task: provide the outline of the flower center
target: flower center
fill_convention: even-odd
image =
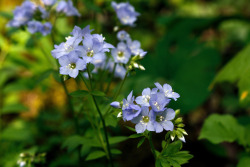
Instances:
[[[142,119],[144,123],[148,123],[149,121],[149,117],[147,116],[142,116]]]
[[[157,123],[158,122],[162,122],[164,119],[164,117],[160,115],[157,115],[156,118]]]
[[[154,107],[155,105],[157,109],[160,110],[160,104],[159,106],[158,102],[155,101],[154,103]]]
[[[94,54],[93,50],[89,51],[87,53],[88,58],[89,57],[93,57],[94,55]]]
[[[121,57],[119,58],[124,57],[124,52],[120,51],[118,51],[117,55],[119,56],[117,57]]]
[[[70,65],[69,63],[69,68],[71,69],[75,69],[76,68],[76,64],[75,63],[71,63]]]

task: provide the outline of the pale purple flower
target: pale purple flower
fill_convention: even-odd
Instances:
[[[44,36],[45,36],[51,33],[52,27],[51,23],[49,22],[47,22],[43,24],[40,28],[40,33]]]
[[[116,67],[114,76],[118,78],[123,79],[125,76],[127,71],[125,67],[121,65],[117,64]],[[109,71],[112,72],[113,71],[114,65],[115,63],[111,61],[110,61],[107,66],[108,66]]]
[[[129,106],[122,110],[123,120],[125,121],[129,121],[133,119],[138,116],[141,112],[141,107],[137,105],[133,104],[129,104]]]
[[[32,34],[37,33],[35,32],[40,32],[42,26],[43,26],[41,22],[37,21],[29,21],[27,25],[28,25],[28,31]]]
[[[67,2],[63,0],[64,1],[60,1],[57,6],[56,11],[59,13],[63,13],[67,16],[80,16],[80,14],[77,9],[73,6],[73,4],[72,0],[68,0]]]
[[[42,1],[45,6],[53,6],[55,4],[57,0],[42,0]]]
[[[157,94],[151,94],[151,96],[149,102],[150,106],[151,106],[153,111],[157,112],[161,112],[161,111],[165,110],[165,106],[170,102],[170,99],[166,98],[164,94],[165,93],[159,92],[155,93]]]
[[[150,131],[154,131],[155,130],[154,127],[153,123],[150,116],[150,112],[154,112],[153,111],[149,111],[148,107],[142,107],[141,110],[141,114],[130,121],[136,124],[135,129],[137,133],[142,133],[146,130]]]
[[[78,53],[75,51],[74,51],[69,54],[61,57],[59,58],[59,62],[61,66],[60,69],[60,74],[67,75],[68,75],[73,78],[76,78],[80,70],[82,70],[86,69],[86,62],[79,58]]]
[[[131,56],[130,50],[129,50],[127,46],[124,42],[120,42],[119,44],[118,42],[117,48],[112,49],[111,53],[116,63],[121,63],[126,64],[129,60]]]
[[[13,19],[7,24],[7,26],[12,27],[19,27],[25,25],[32,19],[34,12],[36,8],[36,5],[33,3],[29,1],[24,1],[26,2],[23,2],[21,6],[16,7],[14,11],[13,10],[14,15]]]
[[[118,40],[122,41],[126,41],[130,39],[130,36],[126,31],[122,30],[118,32],[117,35]]]
[[[127,108],[132,104],[134,104],[134,100],[133,91],[131,91],[129,95],[128,94],[127,99],[123,99],[123,104],[122,108],[123,110]]]
[[[105,57],[105,52],[108,52],[109,50],[109,48],[113,47],[112,45],[105,42],[103,37],[101,35],[95,34],[91,35],[89,34],[85,34],[82,42],[83,46],[78,47],[78,49],[81,53],[81,57],[88,63],[92,63],[96,60],[100,60],[104,61]]]
[[[164,84],[162,87],[159,83],[155,83],[156,87],[160,90],[159,91],[164,93],[165,97],[174,99],[176,101],[180,96],[178,93],[174,92],[173,93],[172,87],[168,84]]]
[[[129,2],[125,3],[121,2],[123,3],[117,3],[113,1],[112,2],[111,4],[112,6],[115,10],[118,18],[123,25],[125,25],[134,26],[134,22],[137,20],[137,16],[139,16],[139,13],[136,12],[134,8]]]
[[[152,112],[151,117],[156,133],[159,133],[163,131],[163,129],[167,130],[168,131],[173,131],[174,126],[171,120],[174,119],[175,115],[175,111],[173,109],[169,108],[161,112]]]
[[[142,96],[139,96],[135,99],[136,103],[142,105],[140,106],[145,106],[149,107],[150,106],[149,103],[150,98],[151,94],[151,89],[149,88],[145,88],[142,92]]]

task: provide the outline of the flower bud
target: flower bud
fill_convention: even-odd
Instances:
[[[146,69],[141,65],[139,65],[139,69],[144,71]]]
[[[122,116],[122,112],[119,112],[117,116],[117,118],[121,118]]]
[[[115,101],[110,104],[110,105],[115,108],[121,108],[121,106],[119,102]]]
[[[180,113],[180,109],[176,109],[178,110],[175,110],[175,116],[178,116]]]
[[[175,120],[175,124],[179,124],[183,122],[183,121],[182,117],[180,117]]]

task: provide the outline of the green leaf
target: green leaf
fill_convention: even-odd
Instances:
[[[68,148],[66,149],[70,152],[77,148],[79,146],[83,144],[84,144],[84,139],[81,137],[76,135],[74,136],[68,137],[64,142],[62,145],[62,148]]]
[[[249,87],[250,81],[250,61],[249,57],[250,53],[250,45],[248,45],[241,51],[231,60],[223,67],[217,75],[212,83],[212,86],[217,83],[224,82],[226,81],[232,83],[237,83],[238,85],[240,96],[240,101],[245,102],[245,104],[250,104],[247,102],[250,102],[250,85]]]
[[[105,152],[101,151],[96,151],[92,152],[87,156],[86,161],[91,160],[97,159],[105,156],[106,155]]]
[[[250,45],[248,45],[241,51],[224,67],[223,68],[217,75],[213,82],[213,84],[224,81],[227,81],[232,83],[236,81],[245,76],[248,71],[249,71],[250,61],[249,57],[250,51]]]
[[[37,84],[38,84],[44,80],[45,79],[49,77],[50,75],[54,70],[53,69],[49,69],[45,71],[40,74],[39,75],[37,78],[37,82],[36,80]]]
[[[114,144],[122,142],[128,139],[128,137],[126,136],[117,136],[115,137],[110,137],[109,140],[110,144]]]
[[[138,148],[142,145],[145,140],[145,137],[144,137],[138,142],[137,147]]]
[[[133,134],[128,137],[130,138],[138,138],[144,135],[142,134]]]
[[[168,156],[176,153],[180,151],[178,150],[180,150],[182,146],[182,142],[179,140],[177,141],[176,141],[172,143],[171,143],[163,150],[162,155],[164,156]]]
[[[179,167],[183,164],[187,163],[192,157],[193,159],[193,156],[187,151],[179,151],[175,153],[171,152],[172,153],[167,156],[160,156],[159,159],[161,163],[162,166],[164,167],[168,167],[172,166],[175,167]]]
[[[92,95],[97,96],[105,96],[107,95],[103,92],[101,91],[97,91],[95,90],[91,92]]]
[[[10,105],[5,105],[2,110],[2,114],[3,114],[18,113],[23,112],[28,110],[28,108],[21,104],[8,104]]]
[[[135,132],[137,131],[133,128],[128,126],[125,126],[125,127],[134,132]]]
[[[71,92],[69,95],[73,97],[83,97],[89,94],[89,92],[85,90],[76,90],[78,91]]]
[[[120,150],[116,149],[111,149],[111,153],[114,154],[122,154],[122,152]]]
[[[244,157],[240,158],[239,163],[238,161],[237,167],[248,167],[250,164],[250,157]]]
[[[117,117],[114,115],[109,115],[105,118],[106,126],[118,127],[117,126],[117,122],[118,124]]]
[[[9,13],[2,11],[0,12],[0,16],[6,18],[8,20],[12,19],[13,15],[12,15]]]
[[[192,157],[193,159],[193,155],[189,154],[189,152],[187,151],[181,151],[177,153],[173,156],[170,157],[181,165],[187,163],[189,159],[190,160]]]
[[[200,139],[206,139],[215,144],[217,144],[223,142],[232,142],[238,139],[240,139],[242,133],[243,135],[244,131],[244,130],[242,126],[238,124],[237,120],[232,116],[230,115],[223,115],[213,114],[206,119],[201,131],[199,138]]]

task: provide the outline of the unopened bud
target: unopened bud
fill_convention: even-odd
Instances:
[[[146,69],[141,65],[139,65],[139,69],[144,71]]]
[[[118,118],[122,117],[122,112],[119,112],[117,116]]]
[[[178,116],[180,113],[180,109],[176,109],[178,110],[175,110],[175,116]]]
[[[119,106],[121,106],[119,102],[115,101],[110,104],[110,105],[115,108],[122,108]]]
[[[178,124],[183,122],[183,121],[182,117],[180,117],[175,120],[175,124]]]
[[[179,131],[183,134],[186,135],[188,135],[186,131],[185,130],[181,128],[177,128],[177,131]]]
[[[117,27],[116,25],[113,29],[114,32],[118,31],[119,29],[118,25]]]
[[[139,67],[138,63],[133,63],[133,67],[138,68],[139,68]]]
[[[181,124],[178,124],[177,127],[179,128],[183,128],[185,126],[182,122]]]

